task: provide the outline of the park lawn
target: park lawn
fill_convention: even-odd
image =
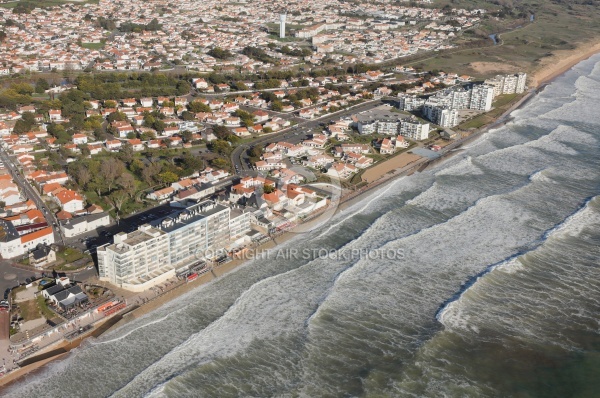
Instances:
[[[39,310],[44,317],[49,320],[55,317],[56,315],[48,306],[44,297],[40,294],[39,294],[36,300],[37,300],[37,306]]]
[[[520,94],[506,94],[504,95],[498,95],[494,100],[493,104],[493,108],[495,108],[504,107],[505,105],[510,104],[516,100],[518,96],[522,95]]]
[[[63,259],[67,265],[81,259],[85,256],[84,255],[81,251],[68,247],[67,247],[57,253],[58,257]]]
[[[30,300],[18,303],[21,315],[25,322],[28,321],[40,318],[40,313],[36,299]]]
[[[99,43],[83,43],[82,42],[81,47],[92,50],[98,50],[104,47],[105,45],[104,41]]]
[[[464,130],[476,129],[481,127],[492,121],[492,118],[487,114],[482,114],[477,116],[472,119],[465,122],[457,126],[457,129]]]

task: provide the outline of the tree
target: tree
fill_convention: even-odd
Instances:
[[[113,192],[112,191],[108,197],[111,203],[113,204],[117,211],[120,211],[122,207],[128,196],[129,195],[125,192],[121,190],[117,190]]]
[[[223,50],[223,49],[219,47],[215,47],[213,48],[207,52],[207,54],[215,58],[220,59],[227,59],[233,57],[233,55],[231,52],[227,50]]]
[[[183,141],[187,143],[192,141],[193,137],[193,133],[187,130],[184,130],[181,135],[183,140]]]
[[[165,122],[164,122],[161,120],[156,120],[153,125],[153,127],[156,131],[160,133],[164,131],[166,126]]]
[[[116,182],[116,179],[123,173],[125,169],[125,165],[119,159],[113,158],[109,158],[103,162],[100,167],[100,175],[106,182],[109,191],[111,191]]]
[[[107,183],[107,181],[102,177],[98,174],[96,174],[88,185],[88,188],[93,190],[98,196],[102,196],[102,192],[106,189]]]
[[[77,169],[75,173],[75,178],[80,187],[84,190],[86,189],[87,185],[90,181],[92,176],[89,170],[85,165],[81,164]]]
[[[34,90],[33,86],[27,83],[15,83],[11,84],[10,88],[16,92],[21,95],[31,95],[34,91]]]
[[[213,128],[213,132],[215,136],[219,139],[224,139],[231,134],[231,132],[227,127],[223,126],[214,126]]]
[[[122,146],[117,155],[121,161],[126,162],[124,163],[129,163],[133,160],[134,156],[134,153],[132,145],[128,142],[125,142]]]
[[[114,121],[126,121],[128,120],[127,115],[124,114],[124,113],[117,111],[118,112],[113,112],[108,115],[107,120],[110,124],[111,123]]]
[[[43,94],[44,92],[50,88],[50,86],[47,80],[42,78],[39,78],[36,82],[35,88],[35,92],[39,94]]]
[[[170,171],[166,171],[164,172],[159,174],[158,176],[161,182],[165,184],[170,184],[178,181],[179,177],[174,173]]]
[[[17,120],[13,129],[14,134],[20,134],[25,133],[30,131],[35,124],[35,118],[32,112],[26,112],[22,114],[21,119]]]
[[[125,172],[118,178],[117,183],[122,189],[129,197],[132,197],[135,192],[136,184],[135,177],[134,179],[133,175],[127,172]]]
[[[215,140],[210,143],[210,148],[213,152],[218,153],[222,155],[228,155],[231,153],[232,149],[230,143],[224,140],[218,139],[219,140]]]
[[[141,175],[142,179],[150,186],[154,184],[155,180],[156,182],[157,175],[160,171],[162,167],[160,163],[156,162],[151,162],[142,170]]]
[[[182,161],[182,166],[185,170],[185,174],[187,175],[191,174],[196,171],[204,169],[204,164],[201,158],[188,153],[183,156]]]
[[[198,100],[195,100],[188,104],[189,112],[198,113],[202,112],[206,113],[210,113],[211,111],[210,107],[206,104],[205,104]]]
[[[271,102],[271,110],[278,112],[281,112],[283,109],[283,105],[281,101],[276,100],[276,101]]]
[[[230,164],[228,160],[224,158],[220,157],[219,157],[212,159],[211,162],[210,162],[213,167],[223,169],[228,169],[230,168]]]
[[[256,158],[259,159],[262,155],[262,148],[259,145],[253,146],[249,152],[250,157]]]
[[[182,112],[181,116],[184,121],[191,121],[195,120],[195,116],[194,113],[190,112],[186,110]]]

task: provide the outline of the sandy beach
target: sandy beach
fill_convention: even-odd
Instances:
[[[597,39],[593,41],[579,44],[575,49],[558,51],[554,52],[552,56],[544,59],[541,66],[530,75],[531,86],[539,87],[550,82],[567,71],[580,62],[587,59],[600,52],[600,41]]]
[[[366,170],[362,176],[362,180],[369,183],[377,180],[390,171],[403,168],[414,162],[418,161],[421,157],[410,152],[405,152],[388,160],[381,162],[373,167]]]

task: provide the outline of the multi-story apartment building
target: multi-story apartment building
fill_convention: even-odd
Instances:
[[[429,123],[424,123],[413,116],[407,117],[407,115],[392,112],[385,108],[376,108],[358,115],[354,116],[358,129],[361,134],[378,134],[392,136],[399,134],[409,139],[418,140],[427,139],[429,134]]]
[[[142,286],[146,283],[160,277],[173,269],[169,260],[169,237],[167,233],[149,225],[145,224],[136,231],[130,233],[120,232],[114,236],[114,243],[100,247],[97,251],[99,275],[101,280],[105,280],[122,287],[133,286]]]
[[[409,112],[421,110],[425,103],[425,99],[417,97],[416,95],[408,95],[404,94],[398,97],[398,109]]]
[[[452,109],[444,105],[440,106],[436,104],[426,104],[423,109],[423,113],[426,118],[436,124],[442,127],[455,127],[458,123],[458,112],[456,109]]]
[[[522,72],[517,74],[517,78],[516,93],[522,93],[525,91],[526,87],[527,74]]]
[[[98,262],[100,278],[127,289],[137,291],[144,290],[173,276],[178,272],[200,261],[214,258],[224,253],[224,249],[230,241],[230,208],[209,200],[201,202],[195,202],[180,208],[176,208],[167,216],[151,223],[140,226],[138,230],[131,233],[120,233],[114,236],[114,243],[98,248]],[[249,232],[249,222],[237,227],[237,233]]]
[[[519,94],[524,92],[526,87],[526,81],[527,77],[526,73],[519,73],[516,75],[498,75],[491,79],[485,80],[484,84],[494,87],[494,96],[505,94]]]
[[[503,86],[502,90],[502,94],[512,94],[516,93],[517,83],[518,79],[516,75],[505,75],[504,78]]]
[[[400,125],[399,134],[409,139],[416,140],[424,140],[429,137],[430,123],[424,123],[413,117],[413,118],[403,120]]]
[[[471,95],[472,93],[470,89],[458,88],[450,91],[450,102],[449,107],[455,109],[465,109],[469,108],[469,106],[471,99]]]
[[[494,87],[486,85],[476,85],[472,87],[471,98],[469,106],[469,109],[488,111],[491,109],[494,95]]]

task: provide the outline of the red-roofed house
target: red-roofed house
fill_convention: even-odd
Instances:
[[[72,213],[78,211],[83,210],[84,206],[84,201],[82,197],[77,192],[67,189],[60,192],[55,196],[54,195],[55,200],[61,207],[64,210]]]

